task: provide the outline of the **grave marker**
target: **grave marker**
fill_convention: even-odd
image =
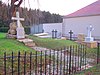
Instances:
[[[85,39],[85,35],[81,33],[79,34],[78,35],[78,41],[84,41]]]
[[[87,27],[87,31],[88,31],[87,37],[85,37],[85,41],[88,42],[94,41],[94,39],[95,38],[91,37],[91,32],[92,32],[94,28],[90,25],[91,26]]]
[[[57,30],[52,30],[52,38],[57,38]]]
[[[72,36],[73,32],[72,30],[69,31],[70,39],[71,40],[72,40]]]
[[[88,33],[86,38],[85,36],[85,41],[83,43],[90,48],[96,48],[97,46],[97,42],[93,40],[95,39],[92,37],[91,36],[91,32],[92,32],[94,28],[90,25],[91,26],[87,27]]]
[[[23,27],[20,22],[20,21],[24,21],[24,18],[20,18],[19,16],[19,12],[17,10],[16,15],[16,17],[12,17],[12,20],[17,20],[17,30],[16,28],[17,34],[17,39],[25,38],[25,32]]]

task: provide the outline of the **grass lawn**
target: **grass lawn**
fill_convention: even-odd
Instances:
[[[11,54],[12,51],[15,53],[19,51],[22,53],[25,51],[28,52],[32,51],[33,52],[34,52],[31,48],[27,47],[22,43],[19,42],[14,39],[8,39],[6,38],[6,34],[4,33],[0,33],[0,55],[2,55],[5,51],[7,54]]]
[[[80,72],[74,75],[100,75],[100,64],[97,65],[91,68],[84,71]]]
[[[76,45],[74,46],[79,45],[73,41],[67,40],[54,39],[50,38],[41,38],[33,36],[29,36],[29,38],[33,39],[37,46],[45,47],[51,49],[57,49],[61,48],[72,45]],[[96,58],[97,54],[97,48],[87,48],[86,53],[87,53],[87,57],[94,58]],[[100,51],[99,50],[99,52],[100,52]]]
[[[22,51],[20,52],[27,51],[28,52],[33,51],[31,48],[27,47],[22,43],[19,42],[14,39],[8,39],[6,38],[6,34],[4,33],[0,33],[0,55],[6,51],[7,53],[11,53],[12,51],[15,52]],[[66,46],[74,45],[78,45],[78,44],[72,41],[68,40],[53,39],[49,38],[41,38],[33,36],[29,36],[29,38],[33,39],[37,46],[45,47],[51,49],[55,49],[62,48]],[[86,53],[87,51],[87,57],[95,58],[97,54],[97,48],[87,48]]]
[[[29,36],[29,38],[33,39],[37,46],[45,47],[51,49],[55,49],[62,48],[66,46],[74,45],[78,45],[78,44],[72,41],[68,40],[62,40],[58,39],[46,38],[41,38],[33,36]]]
[[[74,45],[78,45],[78,44],[72,41],[68,40],[58,40],[54,39],[56,40],[48,38],[43,39],[45,38],[40,38],[33,36],[29,36],[30,38],[34,40],[35,43],[39,46],[40,46],[52,49],[59,48],[66,46]],[[89,75],[100,75],[100,64],[95,66],[94,67],[87,70],[85,72],[83,71],[75,75],[86,75],[84,74]],[[86,53],[86,57],[96,59],[97,55],[97,48],[87,48]],[[96,61],[93,63],[96,64]],[[90,73],[92,74],[87,74]]]
[[[15,54],[15,56],[18,52],[19,50],[22,54],[23,53],[26,51],[27,53],[31,52],[29,51],[36,52],[30,48],[26,46],[22,43],[19,42],[14,39],[8,39],[6,38],[6,34],[4,33],[0,33],[0,56],[3,56],[4,52],[8,53],[6,54],[11,54],[12,50]],[[33,39],[37,46],[45,47],[51,49],[55,49],[62,48],[66,46],[75,45],[75,46],[78,45],[78,44],[72,41],[68,40],[53,39],[49,38],[40,38],[33,36],[29,36],[29,38]],[[90,72],[91,73],[93,73],[90,75],[100,75],[97,73],[100,73],[100,64],[95,66],[94,67],[87,70],[85,72],[83,71],[77,74],[78,75],[84,75],[84,74],[88,75],[90,74],[86,74]],[[87,53],[87,57],[92,58],[96,58],[97,54],[97,48],[95,48],[91,49],[93,48],[87,48],[86,53]]]

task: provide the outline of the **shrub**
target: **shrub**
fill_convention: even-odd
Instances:
[[[9,29],[9,27],[0,27],[0,32],[2,32],[7,33]]]
[[[30,34],[30,27],[24,27],[25,31],[26,34]]]

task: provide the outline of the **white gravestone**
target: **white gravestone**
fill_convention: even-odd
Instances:
[[[95,38],[91,37],[91,32],[92,32],[94,28],[90,25],[91,26],[87,27],[88,33],[86,38],[85,36],[85,41],[87,42],[91,42],[95,40],[93,39]]]
[[[17,39],[24,38],[25,38],[25,32],[23,26],[22,26],[20,21],[24,21],[24,18],[20,18],[19,16],[19,12],[17,10],[16,15],[16,17],[12,17],[12,20],[17,20],[17,30],[16,28],[17,34]]]

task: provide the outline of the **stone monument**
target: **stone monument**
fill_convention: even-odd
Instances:
[[[10,23],[10,29],[8,30],[8,33],[7,33],[7,38],[17,38],[17,39],[19,42],[23,42],[26,46],[32,47],[35,46],[35,43],[33,42],[33,40],[29,39],[27,37],[25,38],[25,31],[24,31],[24,27],[22,25],[20,21],[24,21],[24,18],[20,18],[20,16],[19,16],[18,8],[22,2],[23,0],[11,0],[11,9],[10,9],[11,12],[10,14],[11,16],[10,16],[12,20],[15,20],[16,22],[12,22],[12,23]],[[15,3],[15,2],[18,2],[18,4]],[[13,16],[15,16],[14,18]],[[27,36],[28,36],[28,35]]]
[[[88,33],[86,38],[85,36],[85,41],[83,42],[84,44],[85,45],[90,48],[96,48],[97,46],[97,42],[93,40],[95,39],[91,36],[91,32],[95,29],[90,25],[91,26],[87,27]]]
[[[88,31],[87,37],[85,37],[85,41],[88,42],[94,41],[94,39],[95,38],[91,37],[91,32],[92,32],[94,28],[90,25],[91,26],[87,27],[87,31]]]
[[[69,32],[69,39],[72,40],[72,36],[73,32],[71,29]]]
[[[24,19],[19,17],[19,14],[18,9],[21,4],[23,0],[11,0],[11,4],[10,11],[12,12],[9,13],[10,17],[9,18],[13,20],[17,20],[17,22],[14,22],[10,23],[10,29],[9,29],[7,34],[7,38],[15,38],[20,39],[21,38],[25,38],[25,34],[24,29],[20,22],[20,21],[24,21]],[[15,16],[17,17],[12,17]],[[16,3],[17,1],[17,5]]]
[[[19,12],[17,10],[16,15],[16,17],[12,17],[12,20],[17,20],[17,28],[16,29],[17,33],[16,36],[17,34],[16,38],[18,39],[25,38],[25,32],[23,27],[20,21],[24,21],[24,18],[20,18],[19,16]]]
[[[85,41],[85,35],[83,33],[79,33],[78,36],[78,41]]]
[[[16,22],[12,22],[11,24],[10,22],[9,28],[11,29],[9,29],[7,34],[7,38],[16,38],[16,29],[17,27]]]

